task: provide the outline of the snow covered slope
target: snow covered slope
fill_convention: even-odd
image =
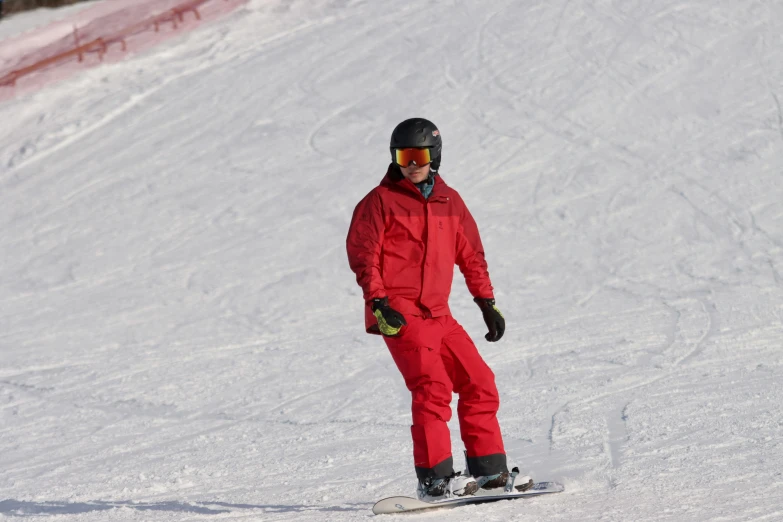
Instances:
[[[452,307],[495,371],[502,401],[500,419],[511,461],[536,477],[563,481],[568,491],[560,496],[450,511],[450,520],[644,521],[783,520],[783,3],[757,0],[563,1],[461,0],[387,3],[364,0],[256,0],[232,16],[131,61],[92,70],[73,80],[0,106],[0,516],[36,515],[59,520],[361,520],[377,498],[413,492],[408,393],[381,340],[363,333],[361,293],[347,265],[343,242],[353,206],[386,172],[388,137],[395,123],[416,114],[435,120],[444,135],[443,178],[462,192],[480,227],[508,334],[497,345],[484,342],[482,317],[457,276]]]
[[[35,29],[45,27],[59,21],[68,16],[85,10],[93,6],[95,2],[84,2],[68,5],[58,8],[40,8],[29,11],[25,11],[8,15],[0,21],[0,42],[26,33]]]

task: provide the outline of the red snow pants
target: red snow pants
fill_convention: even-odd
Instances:
[[[469,472],[475,476],[490,475],[508,470],[500,428],[497,419],[499,399],[493,372],[485,362],[467,333],[453,317],[447,316],[426,319],[414,316],[406,316],[407,324],[398,336],[383,338],[412,395],[412,433],[416,471],[419,478],[449,476],[453,471],[450,434],[447,424],[453,414],[450,405],[453,391],[459,394],[457,410],[462,440],[467,451]]]

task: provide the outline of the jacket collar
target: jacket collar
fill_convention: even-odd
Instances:
[[[416,186],[409,180],[404,177],[397,166],[391,163],[388,168],[387,173],[379,185],[398,190],[418,198],[423,201],[427,201]],[[428,199],[429,201],[440,200],[445,197],[446,184],[436,172],[433,177],[434,181],[434,185],[431,193]]]

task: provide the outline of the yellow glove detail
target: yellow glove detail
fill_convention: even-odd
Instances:
[[[396,336],[401,330],[402,326],[397,327],[393,327],[388,324],[382,314],[380,310],[376,310],[373,315],[376,317],[378,326],[382,334],[388,336]]]

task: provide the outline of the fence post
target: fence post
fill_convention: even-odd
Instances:
[[[76,49],[80,49],[81,46],[80,41],[78,30],[78,28],[74,25],[73,27],[74,31],[73,31],[75,47]],[[83,55],[80,51],[78,55],[78,60],[79,62],[83,62]]]

